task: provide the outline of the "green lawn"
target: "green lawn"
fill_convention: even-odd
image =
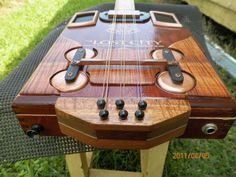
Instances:
[[[0,8],[0,80],[4,78],[12,69],[16,67],[19,63],[48,33],[53,28],[62,21],[72,16],[77,11],[101,3],[110,1],[108,0],[59,0],[55,1],[39,0],[19,0],[11,6],[11,1],[0,0],[0,7],[5,4],[8,7],[4,9]],[[236,128],[232,128],[227,137],[223,140],[190,140],[176,139],[171,141],[164,172],[164,176],[186,177],[193,176],[236,176]],[[44,177],[51,176],[69,176],[63,156],[43,158],[18,162],[14,164],[8,164],[0,165],[0,176],[6,177],[17,176],[31,177],[36,176],[40,176]],[[94,167],[134,171],[140,171],[139,155],[139,151],[128,151],[110,150],[108,151],[97,151],[93,159]],[[214,40],[229,51],[236,57],[234,46],[236,39],[231,39],[234,34],[225,32],[228,35],[225,35],[208,22],[205,26],[207,34]],[[209,152],[209,159],[182,159],[174,160],[172,157],[174,152]],[[226,72],[221,69],[221,76],[234,96],[236,98],[236,82],[229,77]],[[143,2],[150,2],[150,0],[142,1]]]

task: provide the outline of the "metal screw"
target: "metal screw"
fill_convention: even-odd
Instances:
[[[72,76],[72,74],[74,73],[70,72],[66,75],[71,76]]]
[[[181,77],[181,74],[180,73],[176,73],[175,75],[177,78]]]
[[[169,51],[168,50],[164,50],[165,53],[169,53]]]

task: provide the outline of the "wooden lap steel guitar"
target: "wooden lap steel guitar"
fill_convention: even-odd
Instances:
[[[189,138],[224,138],[236,117],[236,105],[227,89],[212,67],[199,44],[188,30],[184,28],[174,14],[160,11],[143,12],[135,9],[133,0],[116,0],[115,9],[103,12],[91,11],[76,13],[72,18],[15,99],[13,105],[13,109],[24,131],[31,137],[37,134],[51,136],[70,136],[92,146],[102,148],[143,149],[152,147],[179,136]]]

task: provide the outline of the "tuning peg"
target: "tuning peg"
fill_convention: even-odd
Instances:
[[[101,110],[99,113],[99,115],[102,120],[106,120],[108,118],[109,114],[110,113],[106,110]]]
[[[98,109],[104,109],[106,104],[106,101],[103,99],[98,99],[97,101],[97,105]]]
[[[123,109],[125,104],[125,103],[122,99],[118,99],[118,101],[117,99],[115,103],[117,108],[118,109]]]
[[[140,100],[138,104],[139,109],[141,110],[145,110],[147,106],[147,102],[143,100]]]
[[[127,111],[123,109],[119,111],[119,116],[121,120],[123,120],[127,119],[128,113],[128,111]]]
[[[137,120],[143,120],[145,114],[144,113],[142,110],[138,110],[135,112],[135,116]]]

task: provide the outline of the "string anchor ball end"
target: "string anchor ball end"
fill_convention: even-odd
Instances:
[[[128,111],[123,109],[119,111],[119,117],[122,121],[123,120],[127,119],[128,113]]]
[[[138,103],[138,108],[141,110],[145,110],[147,107],[147,102],[143,100],[140,100]]]
[[[109,112],[106,110],[101,110],[99,113],[99,115],[102,121],[103,120],[107,120],[109,115]]]
[[[125,102],[121,99],[117,99],[115,102],[117,110],[118,109],[123,109],[125,104]]]
[[[142,110],[137,110],[135,113],[135,115],[136,119],[140,121],[143,120],[145,114],[144,113]]]
[[[98,109],[104,109],[106,104],[106,101],[103,99],[98,99],[97,101],[97,105]]]

